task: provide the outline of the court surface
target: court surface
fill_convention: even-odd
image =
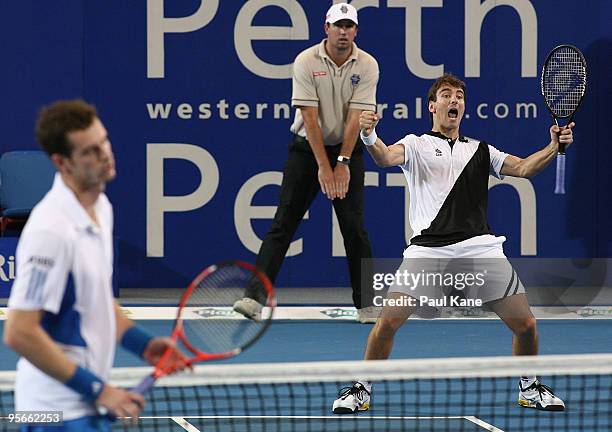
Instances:
[[[241,355],[223,363],[252,363],[357,360],[362,358],[365,341],[372,326],[354,322],[352,307],[317,306],[317,315],[302,314],[317,319],[282,319],[282,312],[261,340]],[[392,359],[494,356],[511,355],[511,334],[498,319],[463,319],[410,320],[398,333]],[[411,430],[418,420],[418,430],[479,430],[500,431],[490,419],[458,416],[439,417],[419,416],[419,418],[394,416],[387,411],[384,418],[378,414],[374,398],[371,410],[365,413],[340,417],[331,415],[332,400],[318,402],[322,406],[329,406],[329,410],[313,415],[290,419],[285,417],[248,418],[274,430],[303,430],[315,428],[324,420],[326,430],[385,430]],[[540,354],[608,353],[612,344],[612,319],[573,317],[566,319],[549,319],[555,315],[539,320]],[[168,430],[190,431],[219,430],[258,430],[257,426],[244,424],[247,413],[235,412],[226,417],[207,417],[204,411],[200,417],[176,417],[168,420]],[[124,310],[150,332],[159,335],[169,334],[172,326],[172,317],[164,312],[164,308],[139,305],[135,307],[127,305]],[[143,366],[143,362],[119,348],[115,360],[115,367]],[[15,370],[16,355],[7,349],[2,349],[0,357],[0,370]],[[523,415],[525,410],[512,406],[510,413]],[[554,421],[562,420],[558,416],[575,415],[570,409],[565,413],[555,413],[558,417]],[[303,316],[297,310],[284,310],[291,316]],[[529,410],[526,415],[531,417],[543,414]],[[312,312],[312,308],[301,307],[302,311]],[[329,389],[332,394],[337,389]],[[548,417],[552,413],[542,413]]]

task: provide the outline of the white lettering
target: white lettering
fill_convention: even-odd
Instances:
[[[250,0],[241,8],[236,19],[234,30],[234,43],[236,51],[243,65],[254,74],[264,78],[281,79],[291,78],[292,63],[280,65],[268,63],[259,58],[254,51],[252,41],[257,40],[309,40],[308,20],[302,6],[295,0]],[[255,15],[262,9],[269,6],[275,6],[283,9],[289,15],[292,25],[288,27],[270,26],[252,26]]]
[[[207,119],[211,118],[212,114],[211,109],[211,104],[205,103],[203,103],[199,105],[199,118],[202,119]]]
[[[516,103],[516,118],[537,118],[537,105],[534,103]],[[530,114],[531,111],[531,116]]]
[[[421,78],[428,79],[433,79],[441,76],[444,72],[444,64],[432,65],[425,63],[422,56],[422,28],[421,9],[425,7],[436,7],[438,8],[443,6],[443,0],[388,0],[387,5],[389,7],[405,8],[405,57],[406,63],[410,71],[415,75]]]
[[[284,103],[280,104],[274,104],[274,113],[273,118],[276,119],[289,119],[290,117],[290,108],[288,104]]]
[[[486,103],[482,103],[477,106],[477,114],[479,118],[486,119],[488,118],[488,114],[486,114],[482,113],[482,108],[486,109],[488,108],[488,104]]]
[[[0,255],[0,281],[7,282],[15,279],[15,259],[12,255],[8,257],[8,261],[3,255]],[[5,267],[6,264],[6,269]]]
[[[410,212],[410,192],[405,179],[404,175],[401,173],[388,173],[386,176],[386,182],[387,186],[396,187],[404,187],[404,223],[405,241],[408,245],[410,240],[413,234],[410,224],[409,218]]]
[[[177,114],[179,118],[187,120],[191,119],[192,117],[193,110],[190,104],[184,103],[183,103],[178,106],[177,110]]]
[[[422,99],[421,97],[417,97],[415,100],[415,118],[417,119],[421,119],[422,117]]]
[[[521,24],[521,77],[537,77],[537,18],[535,10],[531,2],[523,0],[465,0],[465,77],[480,77],[481,35],[482,26],[485,16],[493,9],[500,6],[510,6],[517,11]]]
[[[178,212],[194,210],[203,206],[214,196],[219,184],[219,172],[218,167],[213,157],[207,150],[192,144],[169,143],[147,143],[147,150],[147,236],[147,257],[164,257],[164,216],[166,212]],[[201,182],[192,193],[182,196],[164,196],[164,163],[165,159],[183,159],[191,162],[199,169],[201,176]]]
[[[252,205],[253,198],[257,191],[268,185],[281,185],[283,176],[281,172],[273,171],[263,172],[252,177],[242,186],[237,195],[234,207],[234,218],[236,230],[239,238],[244,246],[253,253],[258,253],[262,243],[262,241],[254,231],[250,221],[253,219],[273,219],[277,208],[276,206],[258,206]],[[288,250],[286,256],[293,256],[301,254],[303,250],[303,240],[300,238],[291,242]],[[308,211],[304,214],[304,219],[308,219],[309,215]]]
[[[262,119],[263,117],[263,111],[268,108],[268,104],[264,103],[258,103],[256,106],[256,118],[258,119]]]
[[[239,103],[241,104],[236,105],[234,109],[234,113],[237,118],[240,119],[248,119],[249,117],[250,109],[248,105],[244,103]]]
[[[497,118],[502,118],[502,119],[507,117],[509,112],[509,109],[507,105],[503,103],[499,103],[495,105],[494,112]]]
[[[172,104],[165,104],[157,103],[155,104],[147,103],[147,107],[150,119],[157,119],[161,117],[163,119],[167,119],[169,115],[170,111],[172,107]]]
[[[396,119],[408,119],[408,106],[405,104],[396,104],[393,113],[393,117]]]
[[[217,103],[216,107],[218,108],[219,112],[219,116],[220,118],[225,120],[229,119],[229,117],[227,113],[227,109],[229,105],[224,98]]]
[[[520,243],[521,255],[537,255],[537,210],[535,190],[530,180],[524,178],[506,177],[502,181],[490,175],[488,186],[489,190],[497,185],[504,184],[513,187],[518,193],[520,204],[520,210],[521,236]]]
[[[202,0],[198,9],[193,15],[177,18],[166,18],[164,15],[164,0],[147,0],[147,78],[165,78],[165,56],[164,35],[167,33],[186,33],[195,31],[204,27],[213,19],[216,14],[220,0]]]
[[[346,256],[346,253],[345,249],[342,235],[339,227],[339,223],[335,211],[332,206],[332,256],[337,257]],[[379,178],[377,172],[369,172],[365,172],[364,187],[372,186],[379,186]]]
[[[380,119],[381,117],[382,119],[384,110],[388,108],[388,104],[379,104],[381,103],[377,104],[377,113],[379,116]]]

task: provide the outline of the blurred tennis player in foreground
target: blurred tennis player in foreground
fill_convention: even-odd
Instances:
[[[360,116],[361,137],[378,166],[384,167],[399,166],[405,175],[410,191],[410,221],[414,234],[404,254],[404,266],[419,261],[461,259],[494,261],[497,269],[487,275],[486,284],[478,293],[483,302],[501,318],[513,333],[513,355],[536,355],[538,351],[538,338],[535,319],[530,310],[523,285],[505,257],[502,245],[506,237],[496,237],[491,232],[486,219],[489,174],[501,178],[505,175],[528,178],[538,174],[555,158],[560,141],[568,146],[573,142],[572,123],[562,130],[557,126],[550,127],[550,142],[542,149],[523,159],[500,151],[485,142],[461,136],[459,129],[465,110],[465,84],[454,75],[446,74],[434,82],[428,93],[428,107],[433,125],[432,130],[420,136],[410,134],[388,147],[374,132],[379,117],[372,111],[364,111]],[[387,300],[414,299],[401,306],[385,305],[379,319],[369,335],[365,353],[365,360],[386,359],[390,356],[395,333],[418,308],[421,297],[431,295],[432,287],[423,286],[409,287],[395,285],[390,286]],[[524,407],[553,411],[564,411],[564,402],[534,376],[520,378],[518,403]],[[372,383],[361,381],[342,391],[333,405],[333,412],[339,414],[368,410]]]
[[[57,102],[41,110],[36,129],[37,139],[58,170],[52,188],[33,210],[20,238],[17,250],[17,275],[9,300],[9,311],[4,333],[4,342],[21,355],[17,368],[14,408],[18,411],[54,411],[63,413],[63,426],[51,430],[80,431],[110,431],[110,419],[97,413],[97,404],[116,416],[137,418],[144,403],[143,396],[105,384],[111,370],[117,340],[127,349],[153,365],[172,342],[171,338],[152,338],[125,317],[112,295],[113,247],[113,209],[104,192],[106,184],[116,176],[114,159],[108,135],[93,106],[79,100]],[[45,431],[45,425],[23,426],[22,431]]]

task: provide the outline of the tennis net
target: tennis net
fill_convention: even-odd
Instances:
[[[607,431],[612,429],[612,354],[607,354],[522,357],[495,357],[359,362],[334,362],[210,365],[196,367],[194,372],[162,378],[147,397],[147,404],[138,426],[128,430],[157,431],[380,431]],[[517,406],[518,377],[535,374],[566,402],[565,412],[544,412]],[[332,415],[331,408],[339,389],[359,379],[374,381],[370,411],[352,415]],[[113,369],[112,382],[125,387],[133,386],[152,369],[148,368]],[[12,401],[13,373],[1,373],[0,378],[0,412],[4,417],[13,410]],[[0,430],[11,430],[13,426],[3,420]],[[118,422],[115,429],[121,430],[123,426]]]

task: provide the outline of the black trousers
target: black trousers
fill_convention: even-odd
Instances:
[[[321,189],[318,179],[318,165],[307,140],[295,134],[290,144],[281,187],[279,204],[271,227],[264,240],[257,257],[256,266],[274,282],[277,276],[288,248],[304,215]],[[372,255],[371,245],[364,224],[363,194],[365,173],[363,155],[363,144],[359,140],[351,157],[350,170],[350,180],[348,192],[344,199],[334,199],[332,203],[336,212],[346,251],[353,296],[353,303],[358,309],[372,305],[372,287],[370,282],[362,284],[362,273],[369,263],[362,264],[362,259],[370,259]],[[332,167],[335,167],[341,144],[333,146],[327,146],[326,151]],[[364,273],[363,282],[372,280]]]

